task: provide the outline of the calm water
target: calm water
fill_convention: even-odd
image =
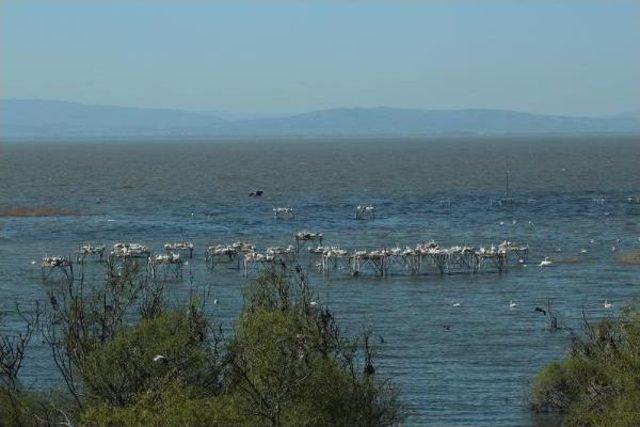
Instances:
[[[581,309],[594,319],[604,316],[603,301],[608,298],[617,310],[637,296],[640,267],[617,265],[613,259],[621,252],[640,250],[640,206],[627,201],[628,196],[640,196],[640,137],[595,137],[581,138],[566,137],[423,140],[241,142],[183,143],[0,144],[0,207],[46,205],[81,211],[80,217],[0,218],[0,309],[9,311],[7,327],[14,325],[14,301],[29,301],[43,296],[39,269],[30,262],[47,254],[69,254],[83,241],[140,241],[159,251],[164,242],[186,239],[194,241],[198,255],[188,268],[196,283],[211,284],[220,303],[212,309],[229,330],[241,305],[241,289],[247,282],[234,270],[205,271],[201,254],[206,244],[244,239],[261,246],[291,243],[294,232],[304,229],[323,231],[327,243],[349,248],[371,248],[436,240],[443,244],[492,244],[507,239],[530,244],[530,264],[502,274],[439,276],[348,277],[339,273],[327,279],[314,275],[314,287],[352,332],[370,324],[386,339],[380,350],[380,371],[396,380],[407,403],[414,409],[410,424],[490,426],[537,424],[526,407],[527,390],[538,367],[562,355],[568,341],[568,332],[546,332],[544,317],[532,310],[550,297],[563,325],[579,329]],[[24,381],[36,387],[50,385],[57,377],[40,342],[34,342],[24,374]],[[491,206],[491,200],[502,197],[507,161],[511,170],[511,187],[517,203],[511,207]],[[379,208],[375,221],[354,221],[353,206],[371,202]],[[274,220],[270,213],[273,206],[292,206],[297,214],[294,220]],[[543,270],[535,265],[546,255],[554,261],[554,266]],[[178,295],[188,292],[187,281],[172,285]],[[262,199],[246,197],[254,188],[266,191]],[[451,201],[450,211],[441,205],[443,198]],[[509,310],[510,299],[518,303],[516,310]],[[604,205],[592,202],[604,196]]]

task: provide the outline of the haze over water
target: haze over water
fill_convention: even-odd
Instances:
[[[242,302],[240,293],[247,280],[232,269],[205,270],[202,253],[208,244],[247,240],[260,247],[293,244],[293,233],[305,229],[324,233],[326,244],[352,249],[412,245],[434,239],[444,245],[464,244],[490,246],[506,239],[530,245],[530,263],[499,274],[372,277],[366,274],[355,279],[340,271],[327,278],[312,273],[312,282],[319,295],[352,332],[371,325],[381,337],[379,372],[398,382],[403,399],[413,409],[409,424],[456,425],[530,425],[536,423],[526,406],[526,394],[532,378],[542,365],[561,356],[569,343],[569,329],[552,333],[545,330],[547,319],[533,309],[551,300],[563,326],[579,331],[582,309],[593,321],[604,316],[603,300],[613,302],[614,314],[637,295],[640,267],[615,263],[617,254],[640,250],[640,205],[627,201],[640,195],[640,138],[621,136],[549,136],[418,139],[145,143],[141,142],[67,143],[5,143],[0,145],[0,208],[46,206],[80,211],[80,217],[0,218],[0,310],[10,312],[8,326],[15,326],[14,301],[28,302],[44,297],[39,268],[30,264],[45,254],[71,254],[83,242],[139,241],[159,252],[165,242],[192,240],[196,246],[196,257],[186,269],[187,280],[171,284],[177,296],[185,297],[189,291],[189,275],[196,284],[211,284],[219,304],[210,306],[211,314],[221,320],[229,333]],[[23,380],[35,387],[50,386],[58,376],[42,352],[49,351],[36,339],[29,353]],[[379,211],[374,221],[357,221],[352,218],[355,204],[374,203]],[[494,206],[490,201],[503,198],[507,166],[514,206]],[[294,207],[297,216],[291,220],[274,220],[271,209],[280,206]],[[546,270],[536,266],[547,255],[555,264]],[[261,199],[247,197],[255,189],[265,190]],[[511,299],[518,304],[515,310],[508,309]],[[451,201],[450,210],[441,201]]]

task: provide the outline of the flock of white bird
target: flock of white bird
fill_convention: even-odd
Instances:
[[[374,219],[375,215],[376,207],[372,204],[361,204],[356,206],[354,215],[355,219]],[[274,207],[272,210],[274,218],[281,219],[286,218],[290,219],[294,217],[294,209],[290,207]],[[194,216],[194,213],[191,214]]]
[[[605,298],[603,305],[604,310],[609,310],[613,308],[613,304],[606,299]],[[517,308],[518,304],[512,300],[510,300],[508,306],[510,310],[514,310]],[[452,304],[453,308],[457,308],[462,307],[462,302],[457,301]]]
[[[148,257],[150,263],[159,264],[170,264],[183,262],[178,251],[188,250],[191,255],[194,248],[193,243],[189,242],[165,243],[166,254],[152,255],[146,246],[136,243],[116,243],[110,254],[117,257]],[[294,255],[295,250],[291,244],[285,248],[277,247],[268,247],[265,254],[259,254],[251,244],[243,242],[237,242],[230,245],[222,245],[210,246],[207,250],[208,256],[223,256],[242,255],[245,261],[268,261],[278,256]],[[473,250],[481,254],[489,254],[503,250],[503,247],[481,248],[477,250],[465,247],[440,248],[428,244],[423,247],[419,246],[415,248],[394,248],[387,250],[368,252],[364,251],[356,252],[354,256],[375,256],[392,255],[422,253],[437,251],[456,252],[468,250]],[[374,218],[376,207],[372,204],[360,204],[355,207],[355,219]],[[104,245],[82,245],[78,251],[78,255],[101,255],[106,249]],[[47,256],[42,259],[41,266],[51,268],[68,264],[69,260],[63,257]],[[315,248],[308,248],[310,253],[326,254],[348,256],[349,252],[336,248],[319,246]],[[290,207],[274,207],[272,211],[275,218],[294,218],[294,209]],[[295,235],[296,241],[322,240],[322,234],[303,231]],[[545,256],[537,266],[544,268],[554,265],[551,259]],[[613,304],[606,298],[603,304],[603,309],[608,310],[613,309]],[[603,196],[592,199],[594,204],[603,205],[605,201]],[[517,303],[511,300],[508,309],[513,310],[517,308]],[[640,203],[640,198],[628,197],[629,202]],[[585,254],[589,252],[586,248],[581,248],[579,254]],[[454,302],[453,307],[462,307],[462,302]],[[528,221],[528,227],[534,227],[533,221]],[[610,250],[616,251],[617,247],[613,245]],[[514,225],[518,222],[514,219],[510,222]],[[500,226],[504,225],[505,221],[500,221]],[[34,259],[30,264],[37,264]],[[596,243],[591,239],[590,244]],[[619,238],[616,243],[621,243]]]

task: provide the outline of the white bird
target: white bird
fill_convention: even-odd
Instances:
[[[593,244],[595,243],[595,240],[594,239],[590,239],[590,243]]]
[[[583,249],[580,250],[581,255],[582,254],[584,254],[588,253],[588,250],[583,248]]]
[[[216,305],[220,302],[219,301],[218,299],[214,299],[213,302],[214,305]]]
[[[312,307],[314,307],[318,305],[319,304],[315,301],[310,301],[309,305]]]
[[[547,257],[546,257],[540,262],[539,267],[546,267],[552,265],[552,261]]]
[[[153,358],[153,362],[157,363],[158,362],[162,361],[166,361],[166,357],[162,355],[155,355]]]
[[[515,309],[517,305],[518,304],[512,301],[514,300],[511,300],[509,304],[510,309]]]
[[[603,305],[605,310],[611,309],[612,308],[612,304],[605,299],[604,303]]]
[[[461,305],[461,303],[459,302],[455,302],[457,303],[453,303],[453,307],[460,307]]]
[[[36,263],[35,259],[34,261],[33,259],[31,262],[32,265],[35,265]]]
[[[504,221],[500,221],[500,223],[499,223],[501,226],[504,225]]]

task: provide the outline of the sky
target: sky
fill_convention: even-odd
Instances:
[[[0,97],[54,99],[96,104],[265,113],[294,113],[326,108],[381,106],[436,109],[493,108],[566,115],[607,115],[640,110],[640,0],[429,1],[241,1],[58,1],[0,0]]]

